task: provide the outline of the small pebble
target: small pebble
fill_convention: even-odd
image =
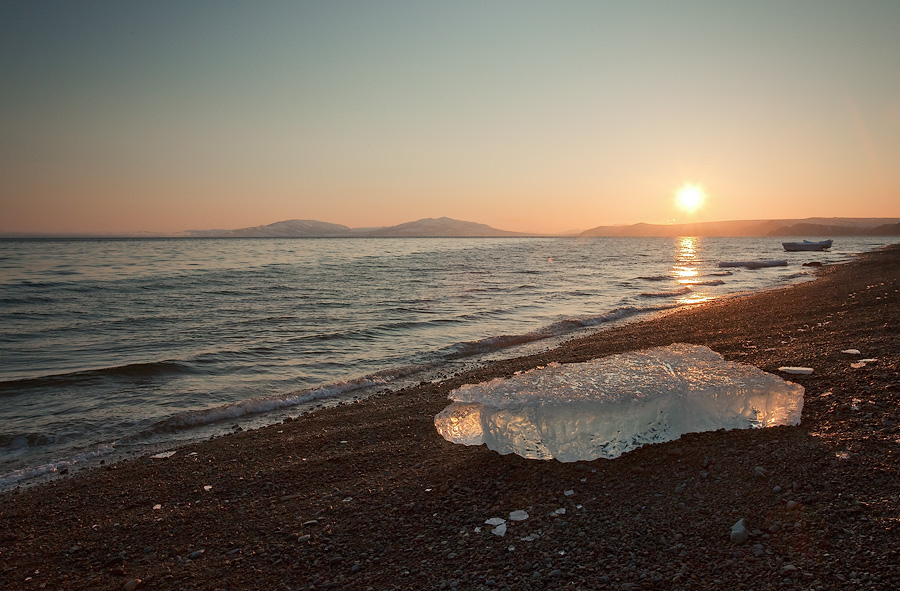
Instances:
[[[749,538],[749,533],[745,526],[743,517],[731,527],[730,539],[732,543],[739,545],[746,543]]]
[[[527,512],[523,510],[512,511],[509,515],[509,519],[512,521],[521,521],[526,520],[530,517]]]

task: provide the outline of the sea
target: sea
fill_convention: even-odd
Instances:
[[[374,394],[446,377],[488,361],[548,350],[564,341],[669,310],[814,279],[814,271],[803,262],[840,263],[899,239],[876,237],[838,238],[827,252],[783,252],[780,238],[522,238],[116,239],[0,239],[0,490],[30,484],[87,466],[173,449],[182,443],[282,421],[325,406],[350,403]],[[786,260],[788,265],[756,268],[718,266],[720,262]]]

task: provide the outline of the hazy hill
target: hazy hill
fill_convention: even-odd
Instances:
[[[625,226],[602,226],[583,232],[580,236],[626,236],[643,237],[662,236],[667,237],[690,236],[828,236],[855,235],[898,235],[896,226],[900,219],[892,218],[808,218],[803,220],[791,219],[769,220],[746,220],[667,225],[642,223]]]
[[[192,237],[280,237],[284,238],[305,237],[492,237],[525,235],[517,233],[499,230],[484,224],[456,220],[443,217],[438,219],[428,218],[391,227],[351,229],[347,226],[311,220],[289,220],[266,225],[232,230],[195,230],[184,233]]]
[[[847,225],[846,220],[842,220],[840,224],[829,224],[805,222],[780,227],[769,234],[775,236],[838,236],[875,235],[900,235],[900,224],[884,223],[891,220],[873,220],[873,223],[882,222],[875,225]]]
[[[525,234],[501,230],[479,223],[455,220],[447,217],[427,218],[390,227],[383,228],[366,233],[365,236],[390,237],[487,237],[524,236]]]
[[[764,236],[783,225],[781,221],[745,220],[743,221],[706,222],[682,224],[653,224],[641,223],[624,226],[602,226],[585,231],[580,236],[617,236],[650,237],[707,236]]]
[[[900,236],[900,222],[892,224],[885,224],[877,226],[870,231],[870,235],[883,236]]]
[[[265,225],[232,230],[191,230],[184,234],[193,237],[329,237],[351,236],[354,232],[347,226],[312,220],[287,220]]]

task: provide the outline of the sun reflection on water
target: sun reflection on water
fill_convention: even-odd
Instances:
[[[703,281],[700,277],[699,267],[700,263],[701,240],[696,237],[681,237],[676,245],[675,262],[672,268],[672,274],[678,283],[690,287],[692,291],[676,300],[678,304],[696,304],[706,302],[715,299],[702,288]]]
[[[699,239],[692,237],[682,237],[679,241],[675,257],[676,263],[673,267],[674,276],[678,279],[680,283],[690,283],[686,279],[698,276],[699,272],[696,266],[697,262],[697,252],[699,245]]]

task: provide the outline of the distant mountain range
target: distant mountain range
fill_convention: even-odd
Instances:
[[[900,218],[807,218],[795,219],[727,221],[668,225],[639,223],[631,225],[601,226],[582,232],[567,233],[566,236],[629,236],[633,237],[726,236],[798,236],[802,237],[835,236],[900,236]],[[502,230],[483,224],[442,217],[422,219],[389,227],[353,228],[343,225],[313,220],[287,220],[259,226],[228,230],[192,230],[175,234],[134,233],[128,234],[85,234],[51,235],[59,237],[189,237],[260,238],[355,237],[496,237],[553,236],[559,234],[529,234]],[[0,236],[9,238],[32,237],[51,237],[49,234],[27,233],[5,233]]]
[[[845,236],[878,235],[893,236],[900,235],[900,218],[808,218],[804,219],[752,220],[662,225],[640,223],[626,226],[601,226],[581,233],[580,236],[622,236],[643,237],[662,236],[667,237],[690,236],[732,236],[736,237],[763,236]]]
[[[681,236],[838,236],[873,235],[900,235],[900,218],[809,218],[803,219],[751,220],[662,225],[642,223],[624,226],[601,226],[576,234],[582,236],[676,237]],[[423,219],[394,226],[374,228],[352,228],[342,225],[310,220],[288,220],[267,225],[231,230],[211,230],[189,231],[185,235],[195,237],[448,237],[500,237],[537,235],[500,230],[487,225],[443,217]]]
[[[355,229],[342,225],[310,220],[289,220],[261,226],[231,230],[199,230],[189,231],[184,234],[193,237],[279,237],[283,238],[298,237],[489,237],[528,236],[528,234],[500,230],[484,224],[456,220],[445,217],[439,218],[427,218],[394,226],[373,228],[359,228]]]

